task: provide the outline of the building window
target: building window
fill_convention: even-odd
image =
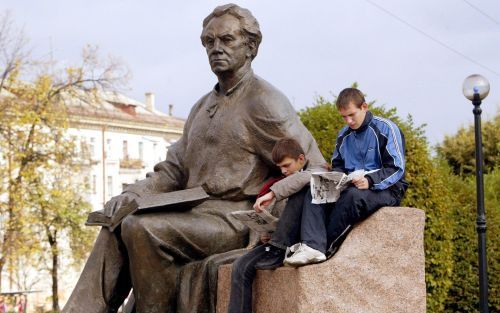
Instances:
[[[123,140],[123,159],[128,159],[128,144],[127,140]]]
[[[95,157],[95,139],[96,138],[92,137],[90,139],[89,149],[90,155],[91,157]]]
[[[113,195],[113,181],[112,176],[108,176],[107,179],[107,190],[108,188],[107,192],[109,197],[112,197]]]
[[[158,145],[155,141],[155,143],[153,143],[153,160],[156,160],[158,157]]]
[[[111,157],[111,147],[112,141],[111,139],[107,139],[106,142],[106,149],[107,157]]]
[[[85,190],[88,191],[89,191],[91,187],[90,182],[90,178],[89,176],[85,176],[84,178],[84,182]]]
[[[96,175],[93,175],[92,178],[92,193],[95,194],[97,193],[97,179]]]
[[[75,147],[75,152],[81,152],[81,142],[80,145],[77,144],[79,144],[79,140],[77,136],[73,135],[71,135],[70,138],[71,142],[74,143]]]
[[[89,157],[89,147],[87,143],[85,138],[83,137],[81,137],[80,143],[80,147],[81,157],[84,159],[88,159]]]
[[[138,144],[139,154],[139,158],[142,162],[143,158],[143,152],[144,146],[143,142],[139,142]]]

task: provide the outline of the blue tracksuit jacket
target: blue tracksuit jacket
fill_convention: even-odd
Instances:
[[[337,138],[336,145],[332,158],[332,167],[334,171],[340,171],[348,174],[356,170],[362,169],[372,172],[364,176],[369,180],[370,189],[375,190],[380,190],[387,189],[392,186],[405,190],[408,184],[404,181],[405,166],[404,147],[405,143],[404,136],[396,124],[387,119],[375,116],[368,110],[364,121],[358,129],[354,130],[346,126],[341,129]]]

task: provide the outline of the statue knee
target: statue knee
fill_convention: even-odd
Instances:
[[[129,215],[124,218],[121,224],[121,236],[123,241],[127,246],[132,243],[137,241],[137,238],[144,234],[146,227],[144,220],[140,215]]]
[[[146,247],[156,247],[162,245],[175,245],[176,236],[173,229],[176,229],[165,219],[158,218],[158,215],[152,214],[140,214],[136,215],[129,215],[122,221],[121,228],[121,237],[123,242],[129,251],[130,252],[135,245]]]

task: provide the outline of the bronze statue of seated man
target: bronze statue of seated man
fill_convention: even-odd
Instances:
[[[185,125],[181,139],[170,147],[165,161],[158,163],[145,179],[127,187],[122,194],[111,199],[105,206],[105,213],[111,215],[124,204],[132,200],[150,195],[201,186],[211,198],[190,210],[172,210],[127,216],[115,231],[103,227],[77,284],[62,312],[102,313],[115,312],[133,287],[137,312],[182,312],[178,299],[188,296],[207,297],[207,286],[190,286],[196,290],[186,291],[179,288],[179,273],[186,270],[188,265],[213,255],[244,247],[248,244],[248,229],[228,216],[231,211],[250,209],[261,186],[276,170],[271,158],[271,151],[276,141],[284,137],[292,137],[299,141],[312,164],[324,164],[324,160],[313,138],[301,122],[287,98],[273,86],[252,72],[251,63],[257,53],[262,37],[257,21],[248,10],[233,4],[216,7],[203,22],[201,41],[206,50],[211,68],[219,82],[193,106]]]

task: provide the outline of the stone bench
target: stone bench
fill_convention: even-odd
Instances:
[[[267,270],[258,271],[254,287],[254,313],[286,312],[291,313],[305,313],[346,312],[353,313],[397,312],[422,313],[426,311],[425,260],[423,238],[425,215],[422,210],[405,207],[384,207],[367,219],[354,227],[335,256],[323,263],[296,268],[282,267],[273,271]],[[217,294],[217,313],[226,313],[227,309],[230,287],[231,265],[219,266]]]

